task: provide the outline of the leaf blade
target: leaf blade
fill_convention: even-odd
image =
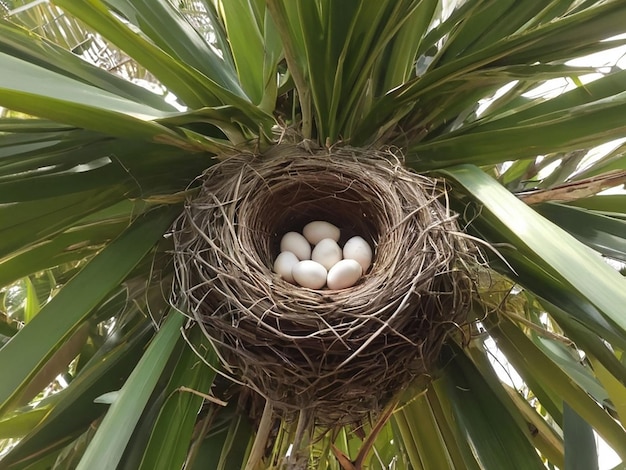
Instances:
[[[180,338],[180,329],[184,323],[185,317],[173,308],[164,323],[141,359],[120,391],[116,400],[111,406],[99,428],[80,461],[77,470],[86,470],[96,468],[115,468],[119,462],[134,428],[176,344]]]
[[[626,342],[626,320],[620,312],[626,303],[626,291],[623,278],[589,249],[558,227],[540,216],[478,168],[470,165],[465,165],[442,171],[443,174],[453,179],[471,193],[472,197],[481,203],[486,216],[492,214],[495,218],[493,222],[521,256],[527,257],[556,279],[586,299],[597,308],[603,319],[619,329],[618,335]]]
[[[66,340],[113,287],[117,286],[162,236],[173,220],[176,214],[172,208],[165,207],[139,219],[126,231],[89,263],[46,305],[32,321],[15,335],[0,351],[0,362],[3,366],[3,375],[5,379],[0,386],[0,411],[6,411],[13,404],[28,381],[52,354],[55,349]],[[19,364],[12,359],[18,356],[22,358]],[[104,272],[108,273],[107,277],[102,276]]]

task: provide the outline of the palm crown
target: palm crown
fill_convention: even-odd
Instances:
[[[0,282],[4,304],[0,325],[0,438],[5,439],[0,468],[244,468],[269,468],[287,453],[297,424],[252,422],[245,416],[252,401],[217,375],[218,357],[198,327],[178,333],[186,318],[168,303],[173,277],[169,231],[185,199],[194,193],[193,180],[212,164],[243,152],[263,153],[294,134],[310,147],[397,148],[409,168],[447,179],[450,197],[469,235],[492,245],[470,341],[459,348],[452,339],[429,388],[408,388],[398,409],[362,428],[342,427],[311,440],[309,464],[318,468],[535,468],[597,465],[592,430],[600,434],[623,460],[626,456],[626,314],[626,283],[616,268],[626,262],[626,195],[597,195],[626,181],[623,147],[589,159],[588,149],[625,136],[626,73],[616,66],[604,69],[569,64],[573,59],[625,45],[626,5],[620,0],[487,1],[483,0],[268,1],[64,0],[34,2],[0,1],[0,105],[6,109],[0,121]],[[571,89],[552,97],[528,93],[555,78],[567,78]],[[495,365],[499,360],[522,379],[508,381]],[[259,448],[256,436],[271,436],[268,449]],[[136,84],[141,79],[163,93],[154,93]]]

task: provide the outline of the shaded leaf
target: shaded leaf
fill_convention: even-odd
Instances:
[[[564,405],[564,431],[565,453],[565,470],[575,470],[579,469],[598,470],[598,456],[596,448],[595,437],[593,430],[589,424],[583,419],[566,403]]]
[[[165,207],[139,219],[87,265],[43,308],[41,312],[0,350],[0,361],[3,365],[3,380],[0,389],[1,409],[5,412],[16,401],[29,381],[46,362],[58,347],[63,344],[113,288],[117,286],[162,236],[175,217],[176,211],[169,207]],[[19,362],[12,360],[17,356],[22,357]]]
[[[185,344],[171,378],[164,392],[166,397],[148,442],[140,468],[148,470],[159,469],[167,470],[175,468],[183,468],[188,452],[188,444],[191,440],[198,414],[205,399],[200,394],[209,394],[215,374],[214,370],[209,369],[197,355],[196,351],[203,351],[205,360],[217,367],[217,359],[212,346],[197,326],[189,333],[189,340],[193,344],[194,349]]]
[[[180,329],[184,321],[184,317],[176,311],[171,310],[166,320],[120,391],[118,398],[111,406],[77,467],[78,470],[96,468],[115,468],[118,464],[133,430],[174,347],[180,337]]]

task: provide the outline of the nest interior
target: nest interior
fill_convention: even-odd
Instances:
[[[442,182],[407,171],[391,153],[345,148],[311,154],[293,145],[279,146],[261,156],[240,155],[215,165],[204,173],[199,194],[188,202],[174,229],[177,290],[188,312],[199,322],[217,350],[226,370],[268,399],[276,410],[286,415],[304,410],[311,412],[317,423],[330,425],[361,421],[371,412],[381,409],[392,396],[416,377],[429,372],[447,335],[465,323],[471,300],[472,279],[466,267],[472,259],[475,249],[461,233],[453,215],[448,209]],[[278,254],[280,238],[288,231],[299,231],[311,220],[326,220],[341,228],[340,245],[355,234],[364,237],[375,250],[373,265],[355,286],[344,290],[314,290],[291,285],[272,272],[273,261]]]

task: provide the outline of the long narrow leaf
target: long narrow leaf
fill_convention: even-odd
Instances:
[[[154,42],[159,47],[168,54],[180,62],[193,67],[220,86],[238,96],[245,96],[236,78],[234,71],[193,27],[189,23],[181,13],[168,0],[104,0],[105,3],[120,13]]]
[[[478,168],[468,165],[464,165],[442,172],[463,186],[482,207],[483,213],[480,217],[489,217],[492,224],[496,224],[507,242],[513,245],[519,253],[527,257],[555,278],[586,299],[597,308],[604,319],[619,328],[623,337],[626,333],[626,320],[621,312],[626,302],[626,291],[623,278],[590,250],[561,229],[537,214]]]
[[[0,76],[0,103],[9,108],[86,128],[91,128],[108,134],[150,138],[160,136],[164,141],[168,139],[177,140],[177,135],[166,128],[150,122],[149,120],[167,116],[163,111],[133,102],[94,87],[74,81],[64,76],[33,65],[25,61],[0,53],[0,64],[6,72]]]
[[[523,377],[526,382],[528,373],[558,394],[562,400],[566,402],[609,443],[620,456],[626,456],[626,433],[584,390],[579,387],[560,369],[550,360],[514,325],[509,321],[504,319],[497,325],[490,325],[489,330],[498,342],[500,347],[517,370],[524,373]]]
[[[210,343],[206,339],[200,329],[196,327],[189,336],[195,350],[186,345],[165,391],[167,395],[165,403],[162,407],[152,432],[142,460],[140,469],[149,470],[161,469],[166,470],[183,467],[187,457],[187,448],[192,436],[197,417],[204,400],[201,394],[208,394],[215,375],[214,371],[205,366],[204,361],[197,356],[195,351],[205,351],[205,359],[217,367],[217,358]]]
[[[455,443],[446,443],[440,430],[441,425],[436,420],[426,395],[422,394],[393,414],[407,449],[416,447],[415,452],[409,452],[413,466],[417,467],[421,466],[424,470],[452,468],[452,461],[446,446],[455,446]]]
[[[83,191],[65,196],[51,197],[47,200],[29,201],[16,204],[3,204],[0,208],[0,233],[3,237],[3,244],[0,250],[0,258],[4,261],[6,257],[16,251],[21,250],[66,230],[79,220],[89,214],[95,212],[120,200],[124,196],[118,188],[114,188],[104,191]]]
[[[564,405],[564,432],[565,454],[565,470],[574,470],[578,469],[593,470],[598,470],[598,457],[593,430],[589,424],[583,419],[566,403]]]
[[[626,262],[626,221],[617,220],[582,209],[552,203],[550,204],[542,204],[533,208],[545,217],[569,232],[580,241],[606,256],[621,260]]]
[[[128,224],[128,219],[118,220],[100,223],[90,227],[81,227],[68,231],[29,250],[24,251],[6,260],[0,261],[0,285],[7,285],[31,273],[40,271],[72,261],[78,261],[86,258],[100,250],[103,244],[109,241],[119,234]]]
[[[67,11],[96,28],[105,36],[124,50],[132,57],[147,68],[167,87],[190,107],[195,108],[225,104],[236,106],[253,114],[258,110],[248,99],[222,86],[193,67],[167,53],[141,34],[137,34],[109,10],[102,0],[87,0],[83,2],[77,2],[65,0],[57,0],[57,4]],[[165,8],[172,8],[165,2],[161,2]],[[185,21],[178,17],[175,22]],[[145,8],[149,8],[146,3]]]
[[[276,68],[282,49],[275,27],[262,2],[257,3],[239,0],[221,2],[225,25],[241,85],[254,103],[260,105],[264,100],[273,110],[272,95],[275,100],[275,92],[277,84],[276,76],[277,72]],[[273,91],[267,99],[265,96],[266,90]]]
[[[624,416],[626,416],[626,387],[615,378],[597,359],[590,357],[595,373],[599,380],[603,385],[609,395],[613,406],[621,422],[624,422]]]
[[[57,348],[70,336],[89,315],[94,307],[116,286],[120,283],[161,237],[176,215],[176,211],[169,207],[155,211],[139,219],[95,258],[48,303],[35,318],[7,343],[0,351],[0,358],[3,380],[0,386],[0,410],[5,411],[17,400],[25,386]]]
[[[172,308],[165,322],[130,376],[109,410],[76,469],[83,470],[115,468],[118,464],[134,428],[167,362],[174,347],[180,338],[180,329],[183,324],[185,317]]]
[[[554,464],[559,466],[563,466],[563,445],[562,438],[556,431],[528,402],[517,390],[503,383],[496,373],[489,361],[488,356],[491,352],[487,350],[481,339],[477,339],[464,350],[484,378],[486,383],[498,399],[511,415],[518,428],[539,451]]]
[[[24,468],[40,459],[44,455],[54,452],[65,446],[79,433],[85,430],[106,411],[105,406],[94,402],[97,397],[122,387],[124,381],[132,371],[132,367],[141,356],[152,332],[152,325],[147,322],[130,329],[126,333],[120,328],[115,331],[120,335],[109,339],[91,361],[66,389],[40,403],[34,410],[42,409],[46,415],[39,425],[22,440],[1,462],[9,468]]]
[[[46,69],[78,80],[124,98],[167,112],[176,110],[173,106],[165,101],[164,97],[156,94],[100,68],[90,64],[69,51],[12,24],[0,19],[0,51]]]
[[[507,468],[541,469],[543,465],[535,450],[513,421],[512,417],[493,394],[469,360],[460,351],[455,354],[449,351],[444,357],[446,362],[443,371],[443,380],[448,400],[451,401],[455,416],[461,426],[465,431],[481,467],[488,470]]]

